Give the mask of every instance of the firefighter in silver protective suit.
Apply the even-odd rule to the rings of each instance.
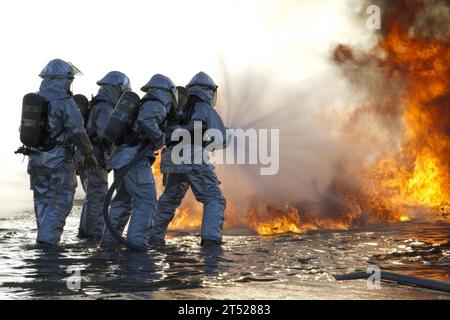
[[[33,191],[35,212],[37,221],[37,242],[46,245],[56,245],[60,240],[66,219],[72,208],[75,191],[77,185],[74,158],[74,145],[79,149],[83,157],[84,166],[89,170],[95,170],[98,162],[93,154],[93,148],[85,129],[82,116],[72,97],[70,89],[72,82],[77,71],[71,64],[59,59],[55,59],[49,62],[39,75],[42,79],[38,95],[47,101],[48,107],[45,122],[45,145],[37,146],[29,149],[29,155],[28,172],[30,176],[30,186]],[[22,125],[21,130],[27,130],[26,125]],[[26,133],[21,131],[21,135]]]
[[[104,203],[108,189],[108,177],[107,166],[111,153],[113,145],[104,135],[105,127],[112,112],[119,99],[125,90],[130,90],[130,80],[126,75],[118,71],[111,71],[96,83],[100,86],[97,94],[90,101],[86,116],[86,130],[94,148],[94,154],[98,160],[99,164],[98,168],[92,172],[84,169],[82,163],[78,164],[78,170],[86,196],[85,197],[82,209],[79,230],[79,238],[87,238],[100,239],[103,232],[104,224],[102,212]]]
[[[121,234],[129,220],[127,240],[135,246],[144,250],[148,244],[150,225],[156,211],[157,199],[157,193],[154,178],[151,167],[155,159],[155,151],[164,145],[165,139],[164,128],[167,114],[176,102],[177,92],[174,84],[169,78],[156,73],[145,86],[141,88],[146,94],[140,102],[137,116],[132,122],[131,130],[120,138],[120,142],[114,147],[108,167],[113,170],[116,178],[119,174],[120,170],[129,165],[145,147],[151,145],[152,149],[144,159],[133,165],[125,175],[110,206],[109,216],[112,226]],[[106,227],[101,242],[101,247],[110,247],[117,244],[116,240]],[[119,115],[118,120],[126,117]]]
[[[151,234],[151,242],[163,244],[167,231],[168,226],[174,217],[176,210],[180,205],[189,187],[190,187],[197,201],[203,203],[203,214],[201,232],[201,244],[205,246],[222,244],[222,231],[226,201],[220,188],[220,183],[213,167],[208,160],[208,152],[213,149],[206,150],[207,144],[197,145],[192,144],[190,162],[177,164],[173,163],[175,144],[171,139],[176,139],[176,131],[185,130],[189,132],[191,136],[195,135],[195,123],[199,124],[199,133],[202,138],[204,133],[211,129],[216,130],[219,134],[215,136],[215,149],[226,147],[227,139],[227,132],[221,117],[214,108],[216,103],[217,95],[217,86],[209,75],[203,72],[198,72],[186,86],[188,96],[185,109],[186,109],[187,117],[181,125],[169,126],[168,134],[171,138],[162,154],[161,171],[165,176],[165,188],[158,202],[158,210],[153,220]],[[197,157],[201,161],[194,161]],[[189,141],[194,142],[192,137]]]

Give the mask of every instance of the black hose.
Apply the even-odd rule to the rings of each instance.
[[[124,238],[115,228],[112,224],[109,218],[109,208],[114,192],[122,182],[123,179],[129,170],[136,165],[146,157],[149,152],[153,150],[153,144],[149,144],[143,149],[142,149],[130,163],[116,172],[115,178],[112,184],[107,193],[103,209],[103,215],[105,224],[111,234],[117,241],[130,249],[138,251],[144,251],[144,248],[133,243]]]
[[[450,293],[450,282],[442,280],[436,280],[407,275],[399,274],[391,272],[382,271],[380,276],[380,280],[385,281],[391,281],[395,282],[399,284],[408,285],[429,289]],[[371,275],[365,272],[355,272],[350,274],[338,275],[334,275],[334,278],[338,281],[347,280],[366,279]]]

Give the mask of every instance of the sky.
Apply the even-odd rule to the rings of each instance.
[[[27,159],[12,153],[20,144],[18,131],[20,120],[22,98],[26,93],[37,91],[40,83],[39,73],[49,60],[59,58],[70,61],[85,74],[76,78],[73,85],[73,91],[89,96],[97,91],[96,81],[109,71],[116,70],[126,73],[130,78],[133,89],[137,90],[156,73],[161,73],[170,77],[176,84],[185,85],[195,73],[202,70],[210,74],[221,88],[225,67],[233,82],[233,74],[241,74],[250,69],[273,70],[272,76],[278,84],[307,82],[317,72],[325,73],[331,68],[328,57],[332,45],[341,41],[348,43],[367,36],[356,28],[353,20],[348,18],[359,9],[354,1],[315,0],[291,1],[264,0],[228,1],[207,0],[175,1],[130,0],[126,1],[108,0],[83,1],[45,0],[34,1],[17,0],[2,2],[0,13],[0,33],[2,45],[0,64],[1,75],[0,80],[2,108],[0,131],[1,140],[0,151],[0,218],[32,208],[32,197],[26,172]]]

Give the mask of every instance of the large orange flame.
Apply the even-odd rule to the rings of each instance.
[[[401,88],[400,97],[395,105],[389,105],[385,111],[400,115],[404,128],[401,147],[395,153],[381,155],[375,163],[359,172],[351,172],[358,177],[359,184],[355,186],[344,183],[345,179],[335,178],[328,189],[332,194],[335,211],[332,216],[320,216],[321,209],[304,207],[300,204],[294,205],[298,199],[293,199],[293,203],[277,207],[265,199],[246,212],[237,212],[245,209],[236,209],[233,203],[228,204],[225,227],[244,225],[261,235],[277,234],[289,232],[300,233],[304,231],[324,228],[345,229],[362,224],[402,222],[410,220],[415,213],[422,212],[435,213],[434,217],[450,221],[450,50],[449,39],[423,36],[417,31],[411,32],[411,24],[421,7],[416,1],[399,0],[394,3],[399,7],[384,16],[384,27],[380,41],[373,54],[368,54],[372,66],[375,60],[378,69],[394,84]],[[177,212],[176,217],[169,227],[177,229],[191,229],[201,227],[201,205],[189,199]],[[338,46],[340,64],[353,59],[352,50],[343,46]],[[369,108],[380,107],[384,97],[374,97],[374,101],[380,101],[380,106],[373,105]],[[359,68],[365,68],[365,62],[354,63]]]
[[[429,209],[442,214],[443,218],[448,220],[448,205],[450,201],[450,96],[450,52],[449,39],[435,39],[423,37],[419,34],[412,34],[407,25],[393,22],[389,32],[379,44],[379,50],[386,54],[386,58],[382,62],[382,68],[390,75],[392,80],[404,82],[406,89],[400,100],[400,105],[403,109],[403,122],[405,126],[403,146],[398,153],[381,157],[376,165],[365,172],[365,178],[370,181],[371,187],[366,190],[367,194],[377,199],[401,217],[406,217],[411,214],[407,207],[421,206],[424,210]]]

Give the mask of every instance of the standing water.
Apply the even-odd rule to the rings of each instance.
[[[368,265],[375,264],[386,270],[435,279],[450,280],[450,226],[446,224],[425,224],[405,223],[346,231],[323,230],[301,234],[289,234],[273,236],[257,236],[250,233],[235,235],[229,230],[224,238],[225,242],[222,248],[203,248],[199,246],[199,235],[194,232],[170,232],[166,247],[152,248],[145,253],[138,253],[123,249],[111,251],[103,251],[94,243],[76,238],[80,208],[76,206],[67,221],[60,248],[52,250],[44,250],[35,246],[34,241],[36,230],[34,214],[27,212],[13,218],[0,220],[0,298],[14,299],[69,297],[101,297],[105,295],[145,292],[184,292],[211,289],[220,292],[216,298],[225,297],[226,289],[236,287],[251,287],[255,296],[271,298],[270,291],[258,291],[258,285],[264,285],[264,290],[272,288],[282,292],[279,286],[283,284],[304,288],[309,282],[329,287],[335,283],[333,275],[366,269]],[[67,280],[75,270],[79,270],[81,277],[81,290],[75,291],[68,289]],[[286,294],[285,298],[293,297]]]

